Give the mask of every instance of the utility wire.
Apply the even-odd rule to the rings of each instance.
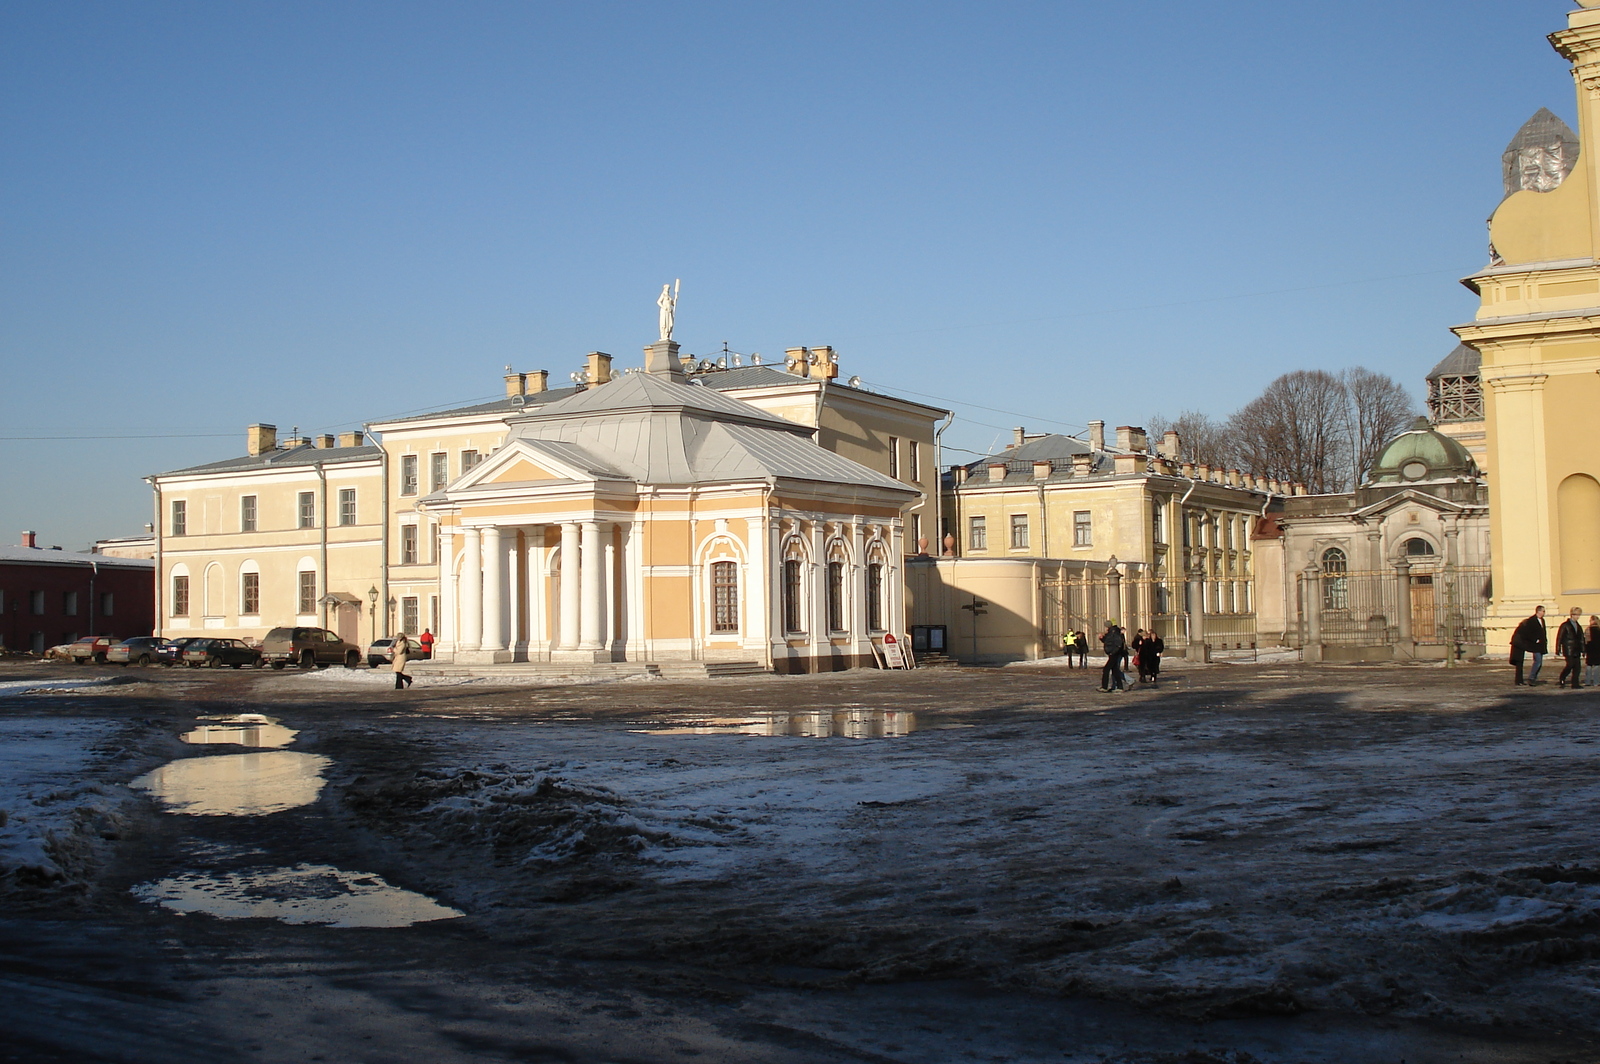
[[[234,432],[222,433],[107,435],[51,435],[29,436],[0,436],[0,441],[73,441],[155,439],[220,438],[234,437]]]

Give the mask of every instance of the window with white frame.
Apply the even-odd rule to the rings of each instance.
[[[845,567],[843,561],[833,560],[827,564],[827,621],[830,632],[837,632],[845,630],[844,613],[844,589]]]
[[[785,631],[789,633],[803,632],[801,603],[802,599],[802,582],[803,564],[801,560],[790,558],[783,562],[782,608]]]
[[[179,574],[172,577],[171,615],[175,617],[185,617],[189,615],[190,603],[190,577],[185,574]]]
[[[900,438],[891,436],[888,443],[889,476],[894,479],[898,479],[900,475],[900,463],[899,452]]]
[[[443,489],[448,484],[448,452],[435,452],[430,455],[430,491],[436,492]]]
[[[341,488],[338,495],[339,513],[339,524],[348,526],[357,524],[356,497],[356,488]]]
[[[711,564],[711,582],[714,632],[735,632],[739,630],[737,564],[732,561],[716,561]]]
[[[1159,544],[1165,544],[1165,532],[1164,509],[1158,502],[1152,509],[1152,530],[1153,542]]]
[[[1012,550],[1027,549],[1029,545],[1029,520],[1027,514],[1011,514],[1010,519],[1010,546]]]
[[[241,575],[240,613],[247,616],[258,616],[260,612],[260,573],[256,571],[245,571]]]
[[[1092,525],[1092,515],[1090,511],[1074,511],[1073,516],[1073,546],[1078,547],[1087,547],[1093,545]]]
[[[866,604],[867,623],[870,630],[877,631],[884,631],[883,614],[883,564],[875,561],[868,564],[866,574]]]
[[[400,492],[401,496],[413,496],[418,494],[419,479],[418,470],[418,456],[414,454],[401,455]]]
[[[316,524],[316,507],[315,492],[298,492],[297,502],[298,528],[313,528]]]
[[[920,483],[921,479],[919,442],[911,439],[908,443],[908,469],[910,482]]]
[[[986,518],[982,516],[971,516],[969,520],[969,549],[975,551],[987,550]]]
[[[240,531],[245,532],[255,532],[258,528],[258,497],[254,495],[246,495],[241,497],[240,504]]]
[[[402,631],[412,635],[418,634],[420,626],[420,601],[418,596],[402,596],[401,601],[401,623]]]
[[[297,613],[302,616],[308,616],[315,613],[317,598],[317,572],[310,570],[298,572]]]
[[[186,500],[179,499],[170,501],[170,536],[186,536]]]
[[[461,452],[460,461],[460,470],[463,475],[472,469],[480,460],[480,452],[475,449],[466,449]]]
[[[418,564],[418,526],[414,524],[405,524],[401,526],[400,564]]]

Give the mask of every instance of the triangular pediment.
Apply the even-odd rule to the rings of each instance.
[[[555,474],[531,461],[518,457],[480,483],[513,483],[557,479],[572,479]]]
[[[577,446],[556,441],[513,439],[485,459],[466,474],[450,485],[445,494],[451,496],[509,486],[545,483],[592,483],[599,479],[626,479],[623,475],[609,469]]]
[[[1398,510],[1413,507],[1433,510],[1438,513],[1464,513],[1470,507],[1418,489],[1412,488],[1353,511],[1353,516],[1361,520],[1379,520]]]

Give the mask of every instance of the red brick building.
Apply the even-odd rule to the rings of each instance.
[[[42,653],[47,647],[90,635],[113,635],[119,638],[151,634],[154,627],[154,561],[44,549],[31,545],[32,533],[24,535],[26,546],[0,548],[0,646],[9,651]]]

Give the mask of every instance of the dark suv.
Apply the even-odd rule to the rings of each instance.
[[[312,627],[280,627],[270,630],[263,640],[260,648],[263,661],[275,669],[281,669],[292,663],[307,668],[342,664],[349,668],[357,668],[363,659],[361,650],[329,630]]]

